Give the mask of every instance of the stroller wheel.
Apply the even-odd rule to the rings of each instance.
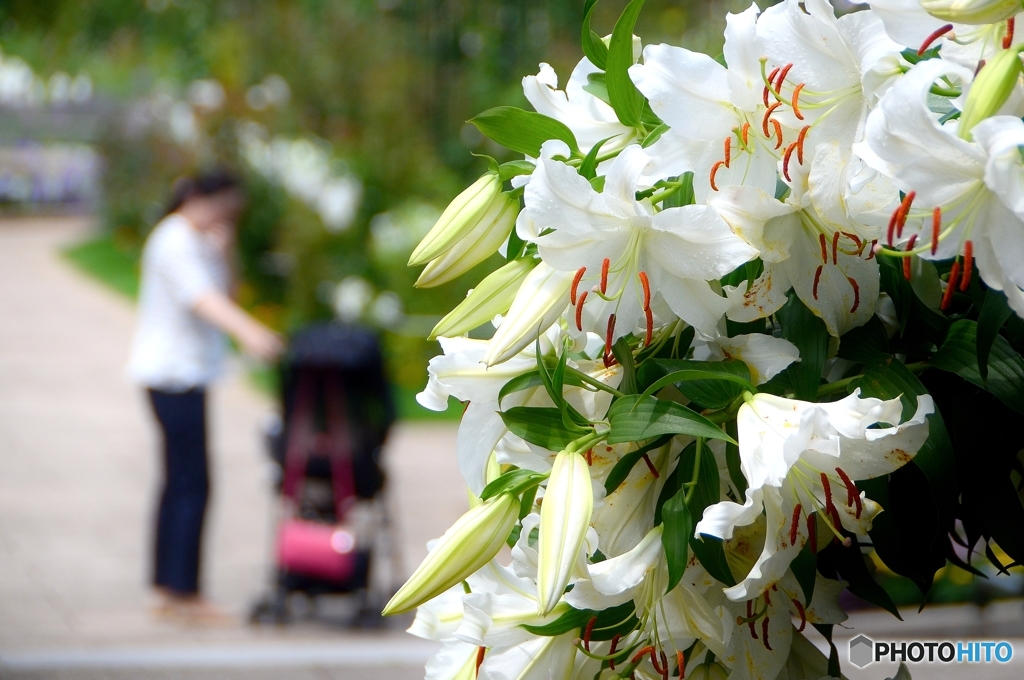
[[[283,625],[289,622],[291,618],[288,606],[287,593],[283,588],[277,588],[274,593],[266,595],[255,603],[251,610],[249,620],[252,625],[269,624]]]

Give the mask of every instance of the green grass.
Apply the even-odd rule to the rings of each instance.
[[[110,236],[103,236],[63,249],[62,255],[81,270],[116,291],[134,299],[138,295],[139,279],[136,256],[118,247]]]

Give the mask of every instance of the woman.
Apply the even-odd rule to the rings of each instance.
[[[136,333],[129,368],[130,375],[145,387],[162,433],[165,469],[165,480],[157,515],[154,584],[162,603],[156,612],[199,622],[223,618],[199,594],[199,571],[202,529],[208,494],[208,475],[205,408],[207,387],[221,372],[225,350],[225,333],[234,338],[245,352],[263,361],[274,361],[284,349],[280,337],[244,312],[229,296],[235,225],[245,201],[238,180],[226,172],[216,171],[178,182],[168,213],[154,228],[144,247]]]

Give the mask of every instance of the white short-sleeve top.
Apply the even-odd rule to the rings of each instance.
[[[229,271],[222,254],[211,240],[180,215],[171,214],[156,225],[145,244],[141,261],[141,277],[135,334],[128,370],[131,379],[149,388],[177,392],[206,385],[218,377],[222,369],[226,343],[222,332],[196,315],[193,308],[198,299],[208,292],[228,292]]]

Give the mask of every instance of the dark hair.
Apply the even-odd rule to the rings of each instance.
[[[179,177],[173,184],[171,198],[167,206],[165,214],[170,214],[178,210],[189,199],[196,196],[209,196],[227,191],[241,189],[241,182],[238,176],[224,168],[217,168],[189,177]]]

